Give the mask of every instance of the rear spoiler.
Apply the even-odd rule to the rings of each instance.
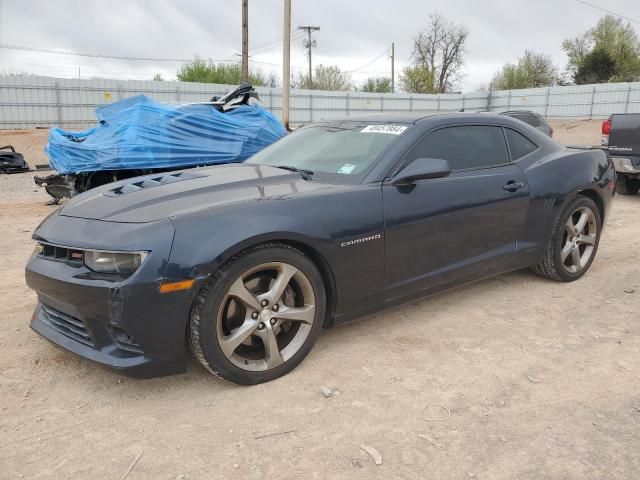
[[[607,146],[593,145],[563,145],[564,147],[568,149],[587,150],[598,150],[609,151],[609,147]]]

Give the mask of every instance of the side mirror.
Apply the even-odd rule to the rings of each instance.
[[[410,185],[419,180],[441,178],[448,176],[452,172],[448,160],[428,158],[420,158],[416,159],[399,171],[391,181],[391,185],[402,186]]]

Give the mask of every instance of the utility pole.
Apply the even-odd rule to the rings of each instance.
[[[321,27],[317,26],[309,26],[298,26],[298,30],[306,30],[308,37],[308,39],[303,41],[303,46],[308,49],[308,66],[309,70],[308,75],[308,87],[311,88],[312,86],[312,48],[317,46],[317,43],[314,39],[312,42],[312,31],[319,31]]]
[[[284,125],[287,130],[290,130],[289,125],[289,105],[290,83],[290,44],[291,22],[291,0],[284,0],[283,36],[283,60],[282,83],[282,120]]]
[[[248,57],[248,0],[242,0],[242,82],[248,82],[249,78]]]
[[[391,89],[393,94],[395,91],[395,82],[394,63],[395,57],[394,46],[394,42],[392,42],[391,49]]]

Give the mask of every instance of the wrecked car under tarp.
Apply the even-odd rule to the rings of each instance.
[[[259,98],[251,85],[245,84],[220,98],[214,97],[210,102],[180,105],[161,104],[143,95],[133,97],[96,109],[99,126],[80,132],[71,132],[56,128],[51,129],[49,141],[45,148],[52,168],[59,173],[35,178],[36,184],[44,186],[55,202],[103,184],[135,176],[185,168],[243,161],[286,134],[286,130],[278,119],[262,106],[250,100]]]

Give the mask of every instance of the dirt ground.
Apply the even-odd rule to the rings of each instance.
[[[3,294],[0,307],[0,478],[100,479],[325,478],[358,479],[423,478],[436,479],[636,479],[640,468],[640,197],[617,197],[594,264],[584,279],[567,285],[546,281],[524,270],[389,310],[325,332],[306,361],[287,377],[256,387],[239,387],[213,379],[193,361],[185,375],[143,381],[133,380],[75,357],[44,341],[27,327],[37,298],[24,284],[23,267],[32,250],[31,231],[53,207],[45,205],[48,196],[32,184],[32,173],[0,177],[0,222],[3,242],[2,259]],[[41,152],[47,131],[32,133],[0,132],[0,144],[13,143],[32,165],[47,162]],[[556,138],[563,143],[599,143],[600,122],[555,122]],[[360,445],[375,447],[383,457],[378,467]],[[331,399],[320,394],[323,385],[335,390]]]

